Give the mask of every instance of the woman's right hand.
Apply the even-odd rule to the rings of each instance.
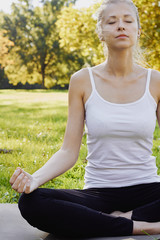
[[[33,191],[39,187],[38,183],[34,177],[20,168],[18,167],[13,174],[10,180],[10,183],[13,189],[19,193],[21,193],[23,192],[27,194],[31,193]]]

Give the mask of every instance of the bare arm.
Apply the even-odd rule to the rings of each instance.
[[[160,101],[159,101],[157,109],[157,118],[159,126],[160,128]]]
[[[152,95],[157,103],[157,110],[156,115],[157,113],[157,118],[159,126],[160,126],[160,72],[156,70],[152,70],[151,79],[150,89],[152,94]]]
[[[63,144],[60,150],[53,155],[48,161],[48,162],[32,175],[28,174],[23,170],[19,168],[15,171],[10,180],[13,189],[20,192],[30,193],[41,185],[58,176],[62,174],[72,167],[75,164],[78,157],[80,147],[83,133],[84,121],[84,116],[83,93],[83,88],[80,77],[78,73],[77,73],[72,76],[70,83],[69,92],[69,112],[67,124]]]
[[[155,70],[154,69],[154,73],[153,76],[156,83],[156,89],[155,87],[156,91],[157,101],[158,102],[157,107],[157,118],[159,126],[160,128],[160,72]]]

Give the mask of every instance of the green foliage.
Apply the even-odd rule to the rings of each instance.
[[[89,8],[75,9],[74,4],[75,0],[42,0],[42,7],[33,7],[30,0],[19,0],[19,2],[12,4],[12,14],[6,14],[0,13],[1,25],[0,23],[1,29],[5,29],[7,32],[7,37],[14,43],[14,47],[8,53],[9,57],[12,61],[12,64],[5,65],[5,71],[11,83],[17,85],[19,81],[24,84],[27,82],[31,84],[38,83],[48,88],[58,84],[62,86],[69,83],[70,76],[76,71],[86,66],[99,64],[105,60],[102,44],[101,44],[95,31],[96,27],[96,12],[100,5],[100,3],[94,4]],[[146,1],[148,0],[142,0],[138,1],[134,1],[138,8],[141,22],[142,32],[140,40],[140,45],[145,52],[145,61],[146,65],[154,69],[160,70],[160,50],[159,46],[160,28],[160,20],[159,16],[160,12],[160,5],[158,0]]]
[[[139,11],[142,32],[141,36],[140,41],[142,48],[144,48],[146,52],[146,60],[150,66],[150,67],[155,69],[160,70],[160,60],[159,62],[160,56],[160,49],[159,45],[160,33],[160,1],[158,0],[154,0],[150,1],[146,0],[140,0],[138,1],[134,1]]]
[[[12,62],[10,58],[9,60],[9,53],[8,55],[10,47],[14,45],[13,42],[11,42],[8,38],[4,36],[5,31],[1,31],[0,34],[0,67],[3,68],[9,64],[13,63]]]
[[[12,59],[10,57],[9,51],[10,53],[10,48],[14,45],[13,42],[8,39],[8,37],[4,36],[5,32],[4,30],[0,30],[0,86],[1,88],[5,81],[5,79],[4,68],[13,63]],[[0,18],[4,16],[2,15],[0,15]]]
[[[69,53],[71,53],[78,52],[78,56],[79,55],[84,59],[85,63],[85,64],[94,65],[100,63],[104,60],[103,49],[101,44],[95,31],[96,27],[96,22],[95,17],[93,17],[99,6],[99,4],[98,4],[93,5],[93,6],[79,10],[75,9],[73,5],[69,5],[69,7],[64,7],[61,12],[62,13],[58,16],[58,20],[56,24],[57,25],[59,29],[60,45],[63,49]]]
[[[0,106],[1,110],[0,121],[0,149],[12,149],[14,152],[6,154],[0,153],[0,201],[3,202],[11,202],[9,203],[18,202],[19,194],[12,190],[9,181],[10,178],[17,166],[21,167],[25,170],[32,174],[34,172],[38,169],[61,147],[67,120],[67,92],[38,90],[26,92],[28,91],[0,90]],[[87,151],[85,142],[86,142],[85,136],[84,136],[80,153],[79,159],[74,167],[59,177],[45,184],[43,187],[52,188],[83,188],[83,180],[85,161]]]
[[[20,81],[33,83],[42,83],[42,87],[51,87],[57,83],[57,78],[62,75],[66,75],[66,68],[62,58],[66,55],[59,46],[59,38],[56,26],[57,17],[60,10],[63,5],[69,1],[62,0],[60,1],[55,0],[49,1],[44,1],[43,7],[39,7],[33,8],[29,0],[19,0],[19,3],[15,4],[16,3],[12,4],[12,12],[10,16],[4,16],[4,22],[3,27],[7,32],[7,34],[12,41],[14,42],[15,46],[12,52],[13,64],[8,66],[6,69],[6,73],[11,82],[15,85]],[[62,69],[61,73],[57,74],[59,68]],[[19,77],[15,77],[16,74]],[[49,85],[47,84],[49,81]]]

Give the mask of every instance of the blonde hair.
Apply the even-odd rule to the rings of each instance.
[[[141,29],[140,19],[139,16],[138,9],[135,5],[132,0],[104,0],[97,12],[97,20],[96,33],[97,33],[99,38],[102,43],[105,57],[106,56],[108,55],[108,49],[106,44],[102,39],[103,34],[102,33],[102,25],[104,18],[104,12],[106,8],[106,6],[112,3],[115,3],[124,2],[130,5],[134,11],[135,12],[138,26],[138,29]],[[144,55],[144,50],[142,50],[139,44],[139,41],[137,41],[136,46],[132,49],[134,49],[133,54],[134,61],[143,66],[147,66],[146,61]]]

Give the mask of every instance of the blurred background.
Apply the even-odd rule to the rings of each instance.
[[[102,1],[98,0],[33,0],[4,0],[0,6],[0,89],[37,89],[44,88],[48,89],[53,88],[67,89],[71,75],[76,71],[83,67],[90,66],[101,63],[104,59],[103,48],[95,32],[96,24],[96,12]],[[142,32],[140,43],[141,49],[143,50],[146,66],[155,69],[160,70],[160,47],[159,43],[160,35],[160,1],[156,0],[141,0],[134,1],[139,10]]]

